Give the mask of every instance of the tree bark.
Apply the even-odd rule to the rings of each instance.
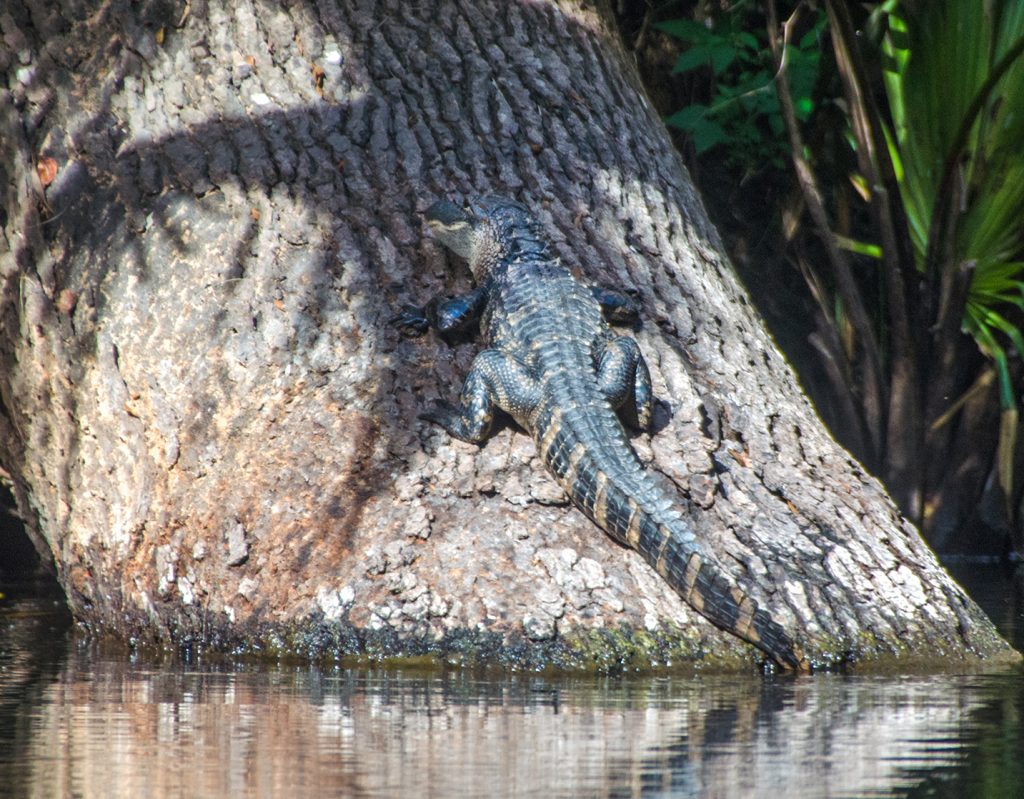
[[[1010,658],[1014,655],[894,508],[882,489],[828,436],[739,287],[702,206],[612,29],[605,8],[570,2],[155,2],[37,1],[0,13],[2,27],[0,309],[0,457],[27,525],[51,555],[76,617],[90,627],[144,640],[306,654],[431,653],[462,661],[483,656],[574,665],[712,658],[723,665],[749,659],[750,651],[699,618],[634,554],[615,545],[566,503],[523,434],[507,427],[480,449],[454,441],[416,416],[432,397],[453,398],[477,346],[403,340],[388,322],[398,306],[468,289],[468,274],[423,235],[418,214],[434,200],[494,192],[517,197],[537,211],[561,257],[587,280],[638,289],[646,318],[637,336],[652,368],[659,404],[655,434],[634,440],[641,457],[675,487],[698,532],[745,588],[801,639],[818,663],[854,659]]]

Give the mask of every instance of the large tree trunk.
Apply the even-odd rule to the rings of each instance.
[[[740,580],[821,662],[844,657],[1012,657],[983,615],[945,573],[878,486],[829,438],[739,288],[708,219],[602,10],[561,2],[196,2],[38,1],[2,13],[0,159],[4,238],[0,238],[0,457],[32,535],[50,551],[76,617],[92,627],[163,641],[324,652],[440,652],[462,658],[491,653],[585,665],[627,658],[748,657],[748,651],[692,613],[636,555],[615,545],[565,502],[522,433],[507,427],[480,449],[454,441],[416,416],[431,397],[453,397],[477,347],[403,340],[387,322],[398,306],[467,288],[468,277],[422,234],[418,213],[435,199],[499,191],[527,202],[547,225],[559,255],[587,279],[639,289],[647,319],[637,337],[650,362],[659,399],[658,433],[635,440],[640,455],[677,487],[698,531]]]

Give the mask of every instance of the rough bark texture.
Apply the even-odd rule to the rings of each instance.
[[[733,663],[750,653],[692,613],[637,556],[614,545],[565,502],[524,435],[507,427],[480,449],[454,441],[415,416],[431,398],[454,396],[477,346],[403,340],[387,323],[397,306],[468,288],[468,275],[422,234],[418,213],[434,200],[497,191],[526,201],[546,223],[559,254],[588,280],[639,289],[646,315],[638,339],[651,365],[658,397],[657,434],[635,439],[641,457],[676,486],[698,529],[734,575],[823,661],[846,657],[1009,657],[1011,652],[899,515],[881,489],[829,438],[739,288],[698,198],[601,11],[569,2],[106,2],[38,0],[2,12],[0,155],[3,235],[0,239],[0,458],[33,536],[51,553],[75,615],[93,627],[159,640],[320,652],[440,652],[463,659],[486,654],[578,664],[706,656]]]

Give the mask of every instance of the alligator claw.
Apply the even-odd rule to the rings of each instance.
[[[453,416],[458,416],[458,410],[455,406],[448,402],[443,400],[437,400],[430,409],[423,411],[417,415],[420,420],[431,422],[447,429]]]
[[[408,305],[403,307],[402,311],[389,320],[389,324],[398,328],[402,334],[408,337],[416,337],[424,335],[429,329],[430,324],[426,309]]]

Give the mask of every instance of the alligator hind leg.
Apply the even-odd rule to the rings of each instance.
[[[601,285],[590,286],[591,293],[600,305],[605,318],[609,323],[619,325],[635,325],[639,320],[641,307],[637,291],[617,289]]]
[[[597,377],[600,390],[613,407],[623,413],[628,424],[643,430],[649,429],[653,410],[653,393],[649,370],[636,341],[627,335],[608,339],[598,360]]]
[[[421,414],[421,418],[437,423],[455,438],[472,443],[480,443],[489,435],[496,407],[505,411],[522,424],[540,399],[540,387],[521,362],[499,350],[489,349],[480,352],[474,360],[463,387],[459,407],[440,401],[431,411]]]

